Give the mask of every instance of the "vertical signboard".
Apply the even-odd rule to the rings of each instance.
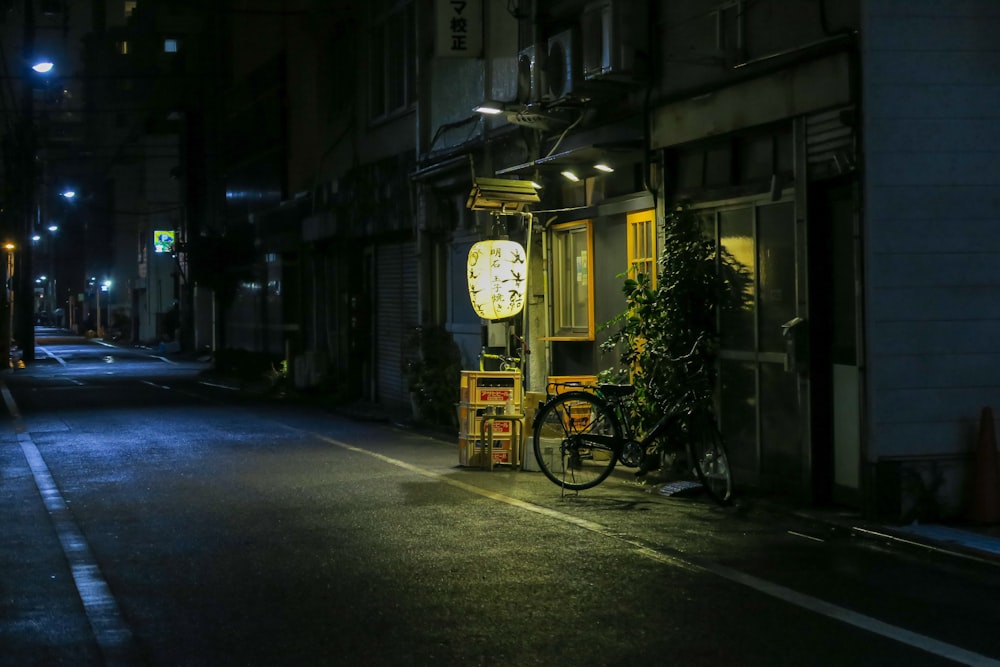
[[[482,0],[436,0],[436,56],[450,58],[477,58],[481,56],[483,37]]]
[[[154,249],[155,253],[173,253],[175,246],[175,232],[172,230],[154,230]]]

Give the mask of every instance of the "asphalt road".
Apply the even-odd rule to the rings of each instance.
[[[4,396],[12,415],[0,438],[0,595],[0,665],[776,665],[1000,665],[998,568],[864,539],[834,526],[806,521],[752,500],[721,509],[704,498],[667,498],[623,475],[578,496],[564,496],[539,473],[461,468],[455,442],[383,423],[356,422],[315,406],[260,399],[200,382],[205,365],[73,339],[40,338],[36,363],[6,375]]]

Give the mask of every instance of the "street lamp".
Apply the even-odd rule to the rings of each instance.
[[[110,291],[112,282],[109,278],[102,283],[100,291],[107,292],[107,316],[106,323],[109,328],[111,324],[111,297]]]
[[[42,74],[47,74],[51,72],[54,68],[54,64],[50,61],[46,60],[41,61],[37,62],[31,66],[31,69],[37,73]]]
[[[14,252],[16,248],[15,244],[11,242],[6,242],[3,247],[6,251],[6,258],[5,281],[6,297],[8,312],[6,343],[8,355],[8,367],[14,367],[13,350],[14,302],[14,291],[13,287],[14,269]]]

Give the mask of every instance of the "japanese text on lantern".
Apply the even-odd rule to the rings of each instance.
[[[491,320],[502,319],[518,314],[523,308],[526,283],[526,259],[524,249],[519,243],[507,240],[488,240],[475,243],[470,250],[468,258],[468,277],[470,298],[474,309],[480,317]]]

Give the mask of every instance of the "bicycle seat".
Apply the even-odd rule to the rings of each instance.
[[[619,398],[628,396],[634,393],[635,389],[634,385],[630,384],[600,384],[599,389],[602,393],[610,397]]]

